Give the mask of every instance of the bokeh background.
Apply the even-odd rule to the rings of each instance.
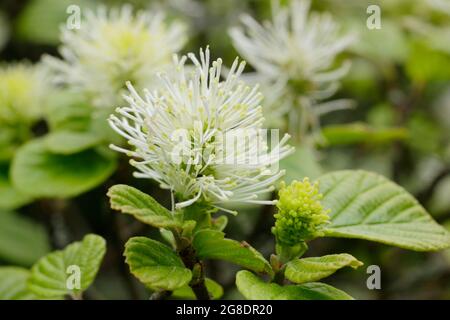
[[[413,0],[357,1],[319,0],[311,3],[314,10],[331,12],[344,30],[358,33],[358,39],[337,60],[351,60],[351,70],[342,80],[342,85],[335,98],[353,99],[356,108],[329,113],[321,118],[322,139],[316,143],[301,146],[296,154],[283,164],[288,170],[287,179],[317,176],[330,170],[362,168],[380,173],[392,179],[412,193],[440,224],[450,225],[450,0]],[[98,277],[85,296],[91,299],[147,299],[149,293],[130,274],[122,256],[124,242],[133,235],[149,235],[160,237],[159,233],[140,223],[110,210],[106,193],[109,187],[118,183],[127,183],[146,191],[165,204],[169,204],[169,194],[150,181],[135,180],[126,159],[120,158],[114,172],[100,184],[74,197],[29,199],[10,203],[16,197],[9,180],[9,160],[0,163],[0,265],[16,265],[28,267],[48,251],[60,248],[90,232],[102,235],[108,241],[108,251]],[[366,286],[366,268],[340,271],[325,281],[361,299],[450,299],[450,252],[417,253],[360,240],[319,239],[312,242],[307,254],[312,256],[341,252],[349,252],[367,265],[379,264],[382,274],[382,290],[368,290]],[[123,1],[31,0],[0,0],[0,64],[4,66],[19,61],[39,62],[43,54],[58,56],[59,28],[67,19],[66,8],[73,3],[79,5],[82,11],[102,3],[108,6],[121,6]],[[182,53],[197,50],[209,44],[215,57],[222,57],[226,65],[230,65],[237,54],[226,31],[229,27],[238,24],[240,13],[247,12],[259,20],[270,18],[270,0],[193,0],[143,1],[126,1],[139,9],[163,8],[171,18],[183,20],[189,27],[189,40]],[[269,229],[273,224],[273,207],[241,207],[238,216],[229,218],[227,237],[246,241],[267,255],[273,252],[274,241]],[[207,265],[208,274],[224,286],[226,299],[242,298],[234,287],[235,267],[227,263],[212,262]],[[377,4],[381,7],[382,29],[370,31],[366,26],[368,4]],[[33,125],[31,139],[44,135],[49,131],[49,120],[45,117]],[[40,188],[39,180],[33,180],[33,188]],[[7,129],[0,127],[0,135]]]

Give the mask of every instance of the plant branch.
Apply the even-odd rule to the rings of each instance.
[[[273,282],[278,284],[280,285],[284,285],[285,277],[284,272],[285,274],[285,267],[284,265],[281,269],[276,272],[274,278],[273,277]]]
[[[161,291],[157,291],[152,294],[149,299],[150,300],[163,300],[171,296],[172,292],[173,291],[168,291],[165,290]]]
[[[193,275],[191,282],[189,284],[195,295],[198,300],[210,300],[210,296],[206,287],[205,281],[205,277],[204,266],[203,262],[199,260],[193,247],[191,243],[187,238],[181,237],[178,230],[172,230],[176,243],[178,252],[185,266],[191,270]]]
[[[72,293],[69,295],[72,300],[83,300],[83,297],[81,292],[77,293]]]

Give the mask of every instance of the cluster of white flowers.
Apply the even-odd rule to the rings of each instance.
[[[314,107],[315,111],[319,113],[344,107],[343,101],[337,101],[333,104],[328,103],[321,106],[317,103],[332,96],[339,87],[339,79],[346,74],[349,68],[349,63],[344,63],[339,67],[335,68],[335,58],[341,52],[353,41],[354,35],[339,36],[339,27],[328,13],[309,13],[310,7],[310,0],[292,0],[289,7],[284,7],[276,0],[272,5],[272,21],[265,21],[262,25],[246,14],[242,18],[243,27],[235,27],[230,30],[230,35],[237,50],[257,71],[249,76],[251,80],[262,84],[262,90],[266,98],[266,105],[270,114],[282,116],[288,113],[291,118],[298,118],[299,108]],[[300,124],[295,120],[296,125]]]
[[[273,190],[273,183],[282,175],[282,171],[269,169],[273,164],[294,150],[286,144],[289,135],[284,136],[278,144],[272,144],[270,152],[265,139],[256,133],[261,128],[264,120],[260,103],[262,98],[257,86],[249,87],[240,78],[246,63],[235,60],[225,79],[221,79],[222,59],[210,63],[210,52],[207,48],[205,51],[200,50],[200,60],[193,53],[181,57],[175,56],[172,69],[158,75],[163,86],[153,91],[144,90],[144,99],[140,96],[130,83],[127,84],[130,94],[124,97],[129,105],[117,109],[118,116],[112,115],[109,120],[111,127],[128,140],[130,150],[117,146],[110,147],[135,158],[129,162],[137,168],[136,177],[149,178],[156,180],[162,188],[173,190],[178,199],[177,208],[186,207],[197,201],[203,201],[222,209],[219,204],[227,202],[272,203],[272,201],[257,200],[259,195]],[[240,138],[230,152],[224,145],[224,133],[233,136],[249,132],[248,136]],[[176,162],[173,155],[182,149],[182,155]],[[227,161],[229,157],[237,159],[237,163]],[[184,134],[181,143],[178,135],[180,131]],[[193,67],[186,65],[188,59],[193,62]],[[250,137],[250,143],[242,142]]]
[[[60,50],[63,60],[47,56],[44,61],[52,73],[55,83],[64,84],[85,94],[96,107],[108,107],[116,105],[122,101],[121,96],[125,89],[125,81],[131,81],[139,88],[150,86],[154,84],[156,72],[162,70],[170,64],[172,55],[180,50],[184,45],[187,39],[185,26],[177,22],[168,22],[162,12],[138,12],[134,15],[130,5],[108,10],[104,7],[100,7],[96,12],[88,11],[83,18],[80,29],[70,30],[64,27],[61,28],[63,45]]]

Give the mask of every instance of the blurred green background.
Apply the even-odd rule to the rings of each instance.
[[[331,12],[344,29],[358,34],[359,38],[339,59],[350,59],[352,66],[335,98],[353,99],[357,108],[327,114],[320,120],[324,138],[321,142],[299,148],[296,154],[282,164],[288,169],[287,179],[316,176],[329,170],[362,168],[380,173],[392,179],[412,193],[440,224],[450,225],[450,0],[418,0],[352,1],[325,0],[312,2],[313,9]],[[11,199],[17,197],[8,182],[8,162],[0,162],[0,265],[19,265],[27,267],[50,250],[60,248],[91,231],[104,236],[108,243],[108,253],[97,280],[85,297],[94,299],[146,299],[149,293],[130,275],[122,257],[123,243],[132,235],[159,235],[156,231],[110,210],[106,194],[108,188],[115,183],[127,183],[145,190],[163,202],[169,203],[168,194],[151,182],[134,179],[126,159],[120,159],[116,170],[104,183],[74,197],[61,199],[29,199],[11,204]],[[417,253],[359,240],[319,239],[312,242],[308,255],[348,252],[366,263],[364,268],[340,271],[329,282],[359,299],[450,299],[450,252]],[[44,53],[58,56],[59,27],[67,18],[66,8],[73,3],[79,5],[82,11],[101,3],[111,6],[121,5],[123,1],[63,0],[2,0],[0,4],[0,64],[5,65],[19,61],[39,62]],[[140,1],[126,1],[141,9],[156,7],[165,9],[172,16],[188,23],[190,40],[182,52],[197,51],[199,47],[210,46],[215,57],[222,57],[228,66],[237,54],[226,32],[227,27],[237,25],[240,13],[247,12],[260,19],[270,18],[270,0],[204,0]],[[232,217],[226,230],[228,237],[246,241],[266,254],[272,253],[274,244],[270,229],[273,224],[273,208],[242,207],[238,216]],[[234,288],[235,266],[224,263],[214,262],[207,265],[210,276],[224,286],[226,299],[242,298]],[[380,265],[382,273],[382,290],[368,290],[366,286],[366,265]],[[378,4],[382,11],[382,29],[370,31],[366,26],[368,4]],[[49,129],[49,120],[45,119],[33,125],[33,133],[36,137],[44,135]],[[40,188],[38,182],[31,187]]]

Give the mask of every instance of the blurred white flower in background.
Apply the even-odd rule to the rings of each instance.
[[[128,105],[117,110],[118,116],[110,115],[110,126],[129,141],[130,150],[115,146],[110,147],[135,159],[129,162],[137,168],[136,177],[155,179],[162,188],[172,190],[180,201],[176,204],[177,208],[185,207],[197,202],[205,202],[221,209],[220,204],[232,202],[261,203],[272,203],[272,201],[258,200],[258,196],[273,190],[273,184],[284,173],[276,169],[270,171],[272,165],[293,151],[292,147],[287,146],[288,134],[272,145],[270,152],[265,139],[257,133],[263,122],[261,102],[262,97],[257,86],[249,87],[240,79],[245,63],[235,60],[225,80],[221,80],[222,59],[210,63],[210,53],[208,49],[204,52],[200,49],[200,62],[194,54],[179,58],[175,55],[170,77],[165,73],[158,75],[163,84],[161,88],[152,92],[144,89],[144,98],[140,97],[131,84],[127,84],[131,94],[125,97]],[[225,146],[224,137],[237,137],[236,145],[229,149]],[[189,57],[195,67],[185,65]],[[174,156],[181,150],[182,154],[176,162]]]
[[[288,113],[290,124],[290,131],[297,135],[296,129],[300,126],[300,131],[304,131],[306,126],[315,125],[318,115],[333,110],[348,107],[348,100],[337,100],[322,104],[318,103],[332,96],[339,87],[339,79],[345,75],[349,68],[349,61],[336,67],[336,56],[344,50],[354,39],[354,35],[339,35],[340,28],[328,13],[309,13],[310,7],[310,0],[292,0],[290,6],[284,7],[277,1],[272,2],[272,21],[266,21],[261,24],[248,15],[244,15],[241,20],[244,26],[231,28],[230,33],[233,43],[239,54],[251,64],[256,71],[248,76],[250,81],[261,83],[266,100],[267,112],[271,119],[278,119]]]
[[[44,102],[49,92],[48,80],[42,70],[41,66],[24,63],[14,63],[16,64],[5,65],[0,67],[0,124],[3,126],[17,126],[20,124],[28,125],[36,120],[43,114]]]
[[[11,159],[16,151],[17,147],[29,139],[33,136],[32,131],[33,126],[43,115],[48,95],[51,93],[51,89],[46,78],[44,73],[39,65],[33,65],[26,63],[12,63],[12,64],[0,66],[0,161],[7,161]]]
[[[204,16],[206,12],[204,5],[204,3],[193,0],[163,0],[162,3],[166,8],[169,7],[183,15],[190,17],[198,18]]]
[[[427,0],[426,2],[431,6],[437,10],[439,10],[447,14],[448,15],[450,15],[450,2],[447,0]]]
[[[60,51],[63,60],[48,56],[44,57],[44,61],[53,75],[54,82],[66,85],[83,93],[96,107],[109,107],[116,106],[123,101],[121,97],[125,90],[125,81],[130,81],[138,88],[151,87],[155,82],[155,74],[170,65],[172,55],[180,50],[185,44],[187,40],[186,29],[184,25],[175,21],[168,22],[162,11],[140,11],[134,14],[131,6],[126,5],[120,8],[107,9],[100,6],[96,12],[88,11],[83,16],[80,29],[69,30],[62,26],[61,46]]]

